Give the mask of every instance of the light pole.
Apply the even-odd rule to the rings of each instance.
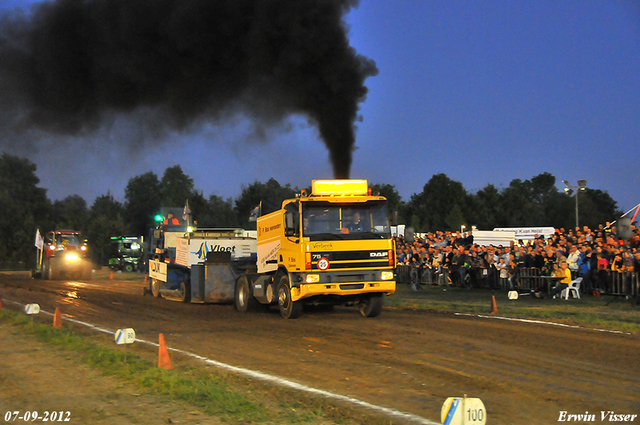
[[[578,186],[571,185],[568,181],[564,180],[562,181],[566,186],[564,190],[570,197],[575,190],[576,208],[576,227],[579,227],[579,219],[578,198],[578,193],[581,191],[585,191],[587,182],[586,180],[578,180]]]

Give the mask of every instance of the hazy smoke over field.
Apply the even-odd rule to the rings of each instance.
[[[207,122],[219,122],[236,112],[242,112],[265,125],[279,122],[292,114],[304,114],[314,122],[329,151],[336,177],[348,177],[355,140],[354,127],[359,105],[366,97],[365,79],[378,73],[374,62],[357,54],[349,45],[343,17],[359,1],[351,0],[59,0],[39,3],[27,14],[13,12],[0,17],[0,147],[16,142],[16,138],[7,136],[35,129],[50,134],[87,138],[117,114],[152,117],[156,132],[192,128]]]

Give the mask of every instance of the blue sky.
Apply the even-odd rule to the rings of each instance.
[[[573,184],[584,178],[590,187],[608,192],[624,212],[640,203],[640,4],[635,1],[405,1],[365,0],[347,15],[350,42],[358,53],[375,60],[380,74],[365,81],[370,93],[361,106],[351,177],[395,185],[404,201],[420,191],[433,174],[444,173],[472,192],[490,184],[505,188],[514,179],[529,179],[546,171],[556,176],[559,189],[564,179]],[[37,165],[41,183],[53,200],[79,193],[90,205],[96,196],[110,192],[117,200],[124,200],[124,188],[131,177],[153,170],[160,176],[167,167],[179,164],[206,196],[238,197],[242,184],[273,179],[303,188],[314,179],[333,177],[326,150],[314,129],[301,117],[293,117],[283,126],[269,129],[258,139],[243,116],[224,123],[179,134],[175,132],[145,151],[128,151],[110,144],[110,140],[135,136],[135,126],[116,124],[85,139],[45,144],[29,155]],[[0,0],[0,7],[7,8],[28,3]],[[99,153],[104,145],[111,146],[109,154]],[[59,164],[72,163],[61,173]]]

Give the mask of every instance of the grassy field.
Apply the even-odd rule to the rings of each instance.
[[[54,328],[48,323],[42,323],[16,311],[0,308],[0,324],[11,328],[11,332],[21,332],[55,348],[57,353],[85,364],[102,373],[133,385],[142,393],[155,396],[160,400],[173,401],[192,406],[224,423],[237,424],[259,423],[264,424],[364,424],[381,425],[391,423],[388,417],[377,416],[362,408],[321,397],[315,397],[287,388],[279,387],[209,368],[204,368],[184,360],[172,370],[159,369],[156,362],[148,358],[157,355],[155,351],[138,355],[134,352],[146,349],[126,350],[113,347],[113,339],[93,333],[89,330],[66,324],[63,328]]]
[[[388,298],[386,305],[401,308],[446,312],[481,314],[491,313],[492,297],[495,296],[499,316],[537,320],[550,321],[567,324],[632,333],[640,333],[640,306],[633,300],[628,300],[623,297],[582,295],[581,299],[540,299],[531,294],[522,294],[515,300],[509,300],[506,291],[434,286],[422,286],[420,290],[414,292],[409,285],[399,284],[396,293]]]

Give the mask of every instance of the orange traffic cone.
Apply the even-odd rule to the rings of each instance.
[[[113,277],[113,272],[110,272],[110,278],[112,281]]]
[[[148,275],[145,275],[144,280],[145,285],[148,281]]]
[[[60,308],[58,307],[57,306],[54,315],[53,323],[53,327],[57,328],[61,328],[62,327],[61,316]]]
[[[495,298],[495,296],[492,296],[491,313],[492,314],[494,314],[498,312],[497,306]]]
[[[3,304],[1,294],[0,296],[0,309],[4,308],[3,307]]]
[[[163,333],[159,334],[159,353],[158,368],[173,369],[168,351],[165,342]]]

